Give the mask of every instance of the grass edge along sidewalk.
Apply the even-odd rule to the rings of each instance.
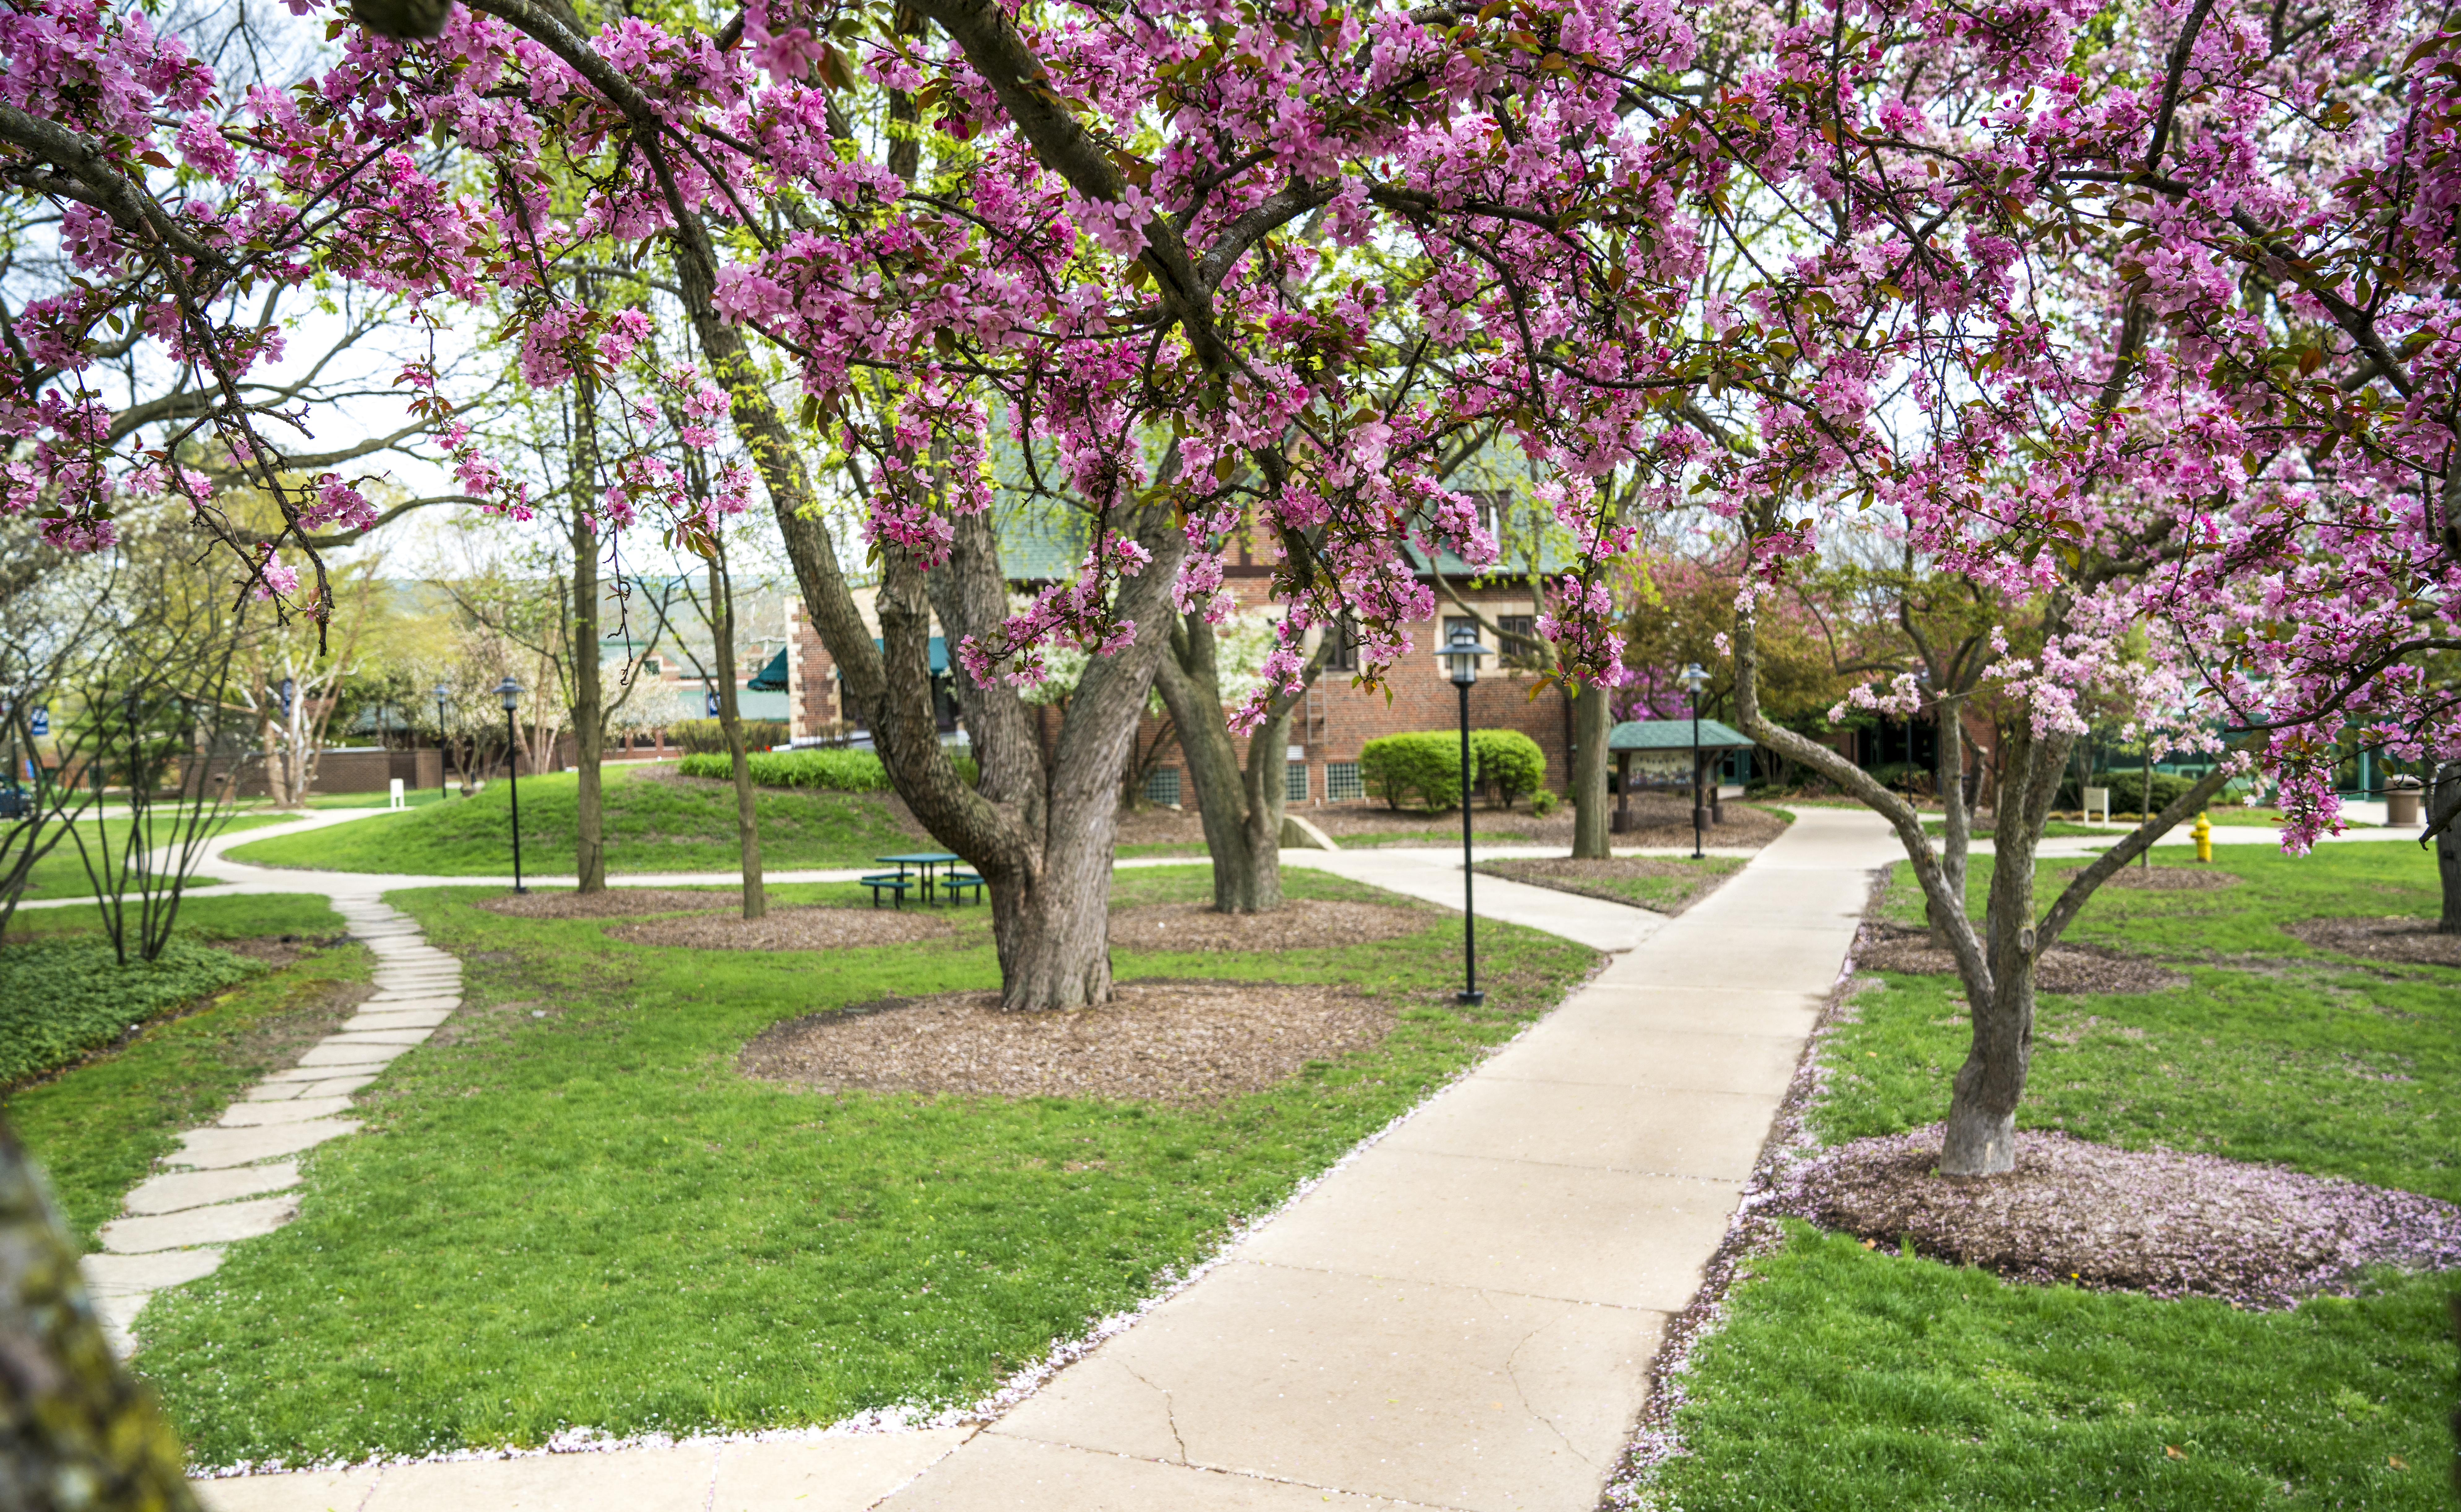
[[[955,939],[799,957],[625,945],[597,922],[512,919],[472,907],[465,890],[394,893],[436,943],[470,963],[456,1026],[396,1062],[362,1103],[363,1134],[313,1153],[299,1220],[233,1250],[216,1276],[156,1298],[139,1356],[202,1465],[321,1462],[541,1443],[577,1425],[616,1436],[823,1425],[867,1415],[965,1408],[1096,1320],[1137,1303],[1562,997],[1597,961],[1588,948],[1504,926],[1480,931],[1493,995],[1483,1011],[1453,1004],[1460,926],[1436,909],[1419,933],[1362,946],[1266,954],[1115,953],[1121,978],[1346,982],[1400,1001],[1396,1028],[1376,1049],[1313,1064],[1288,1084],[1201,1109],[1081,1098],[819,1093],[743,1079],[733,1067],[738,1048],[767,1026],[827,1006],[996,985],[982,914],[966,915]],[[1205,868],[1144,868],[1118,879],[1121,905],[1206,898]],[[1288,879],[1294,897],[1384,899],[1363,885],[1312,872]],[[781,887],[783,904],[823,893]]]
[[[2175,1508],[2447,1506],[2450,1274],[2374,1273],[2354,1297],[2316,1297],[2288,1311],[2244,1312],[2223,1302],[2022,1285],[1787,1221],[1743,1230],[1731,1286],[1703,1304],[1670,1381],[1671,1418],[1651,1424],[1615,1495],[1624,1504],[1704,1512],[1743,1508],[2081,1508],[2135,1502]],[[2162,1143],[2278,1161],[2322,1174],[2367,1176],[2411,1169],[2435,1187],[2434,1167],[2298,1128],[2314,1097],[2279,1087],[2269,1100],[2290,1122],[2272,1131],[2214,1118],[2240,1090],[2151,1101],[2154,1080],[2119,1076],[2132,1054],[2187,1080],[2213,1063],[2174,1068],[2183,1047],[2250,1062],[2252,1079],[2299,1061],[2256,1035],[2269,1016],[2220,996],[2210,1036],[2176,1022],[2232,975],[2277,983],[2279,1003],[2325,988],[2307,1013],[2411,1029],[2423,1051],[2452,1039],[2444,1018],[2461,1006],[2461,970],[2359,969],[2276,926],[2304,911],[2378,914],[2432,908],[2432,866],[2403,848],[2331,847],[2301,862],[2250,849],[2215,862],[2249,880],[2234,889],[2098,897],[2077,933],[2083,943],[2152,954],[2188,972],[2194,985],[2175,993],[2045,997],[2032,1097],[2019,1120],[2134,1147]],[[1962,1043],[1943,979],[1885,974],[1825,1025],[1814,1045],[1823,1084],[1799,1111],[1832,1140],[1937,1118]],[[2084,1129],[2061,1098],[2079,1076],[2118,1082],[2128,1102]],[[2454,1070],[2451,1054],[2411,1057],[2421,1098],[2435,1099]],[[2343,1075],[2351,1086],[2396,1092],[2377,1048]],[[2285,869],[2330,858],[2296,883]],[[2157,853],[2157,865],[2185,862],[2176,848]],[[1890,902],[1905,923],[1907,899],[1893,887]]]

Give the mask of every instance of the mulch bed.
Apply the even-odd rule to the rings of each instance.
[[[2119,869],[2100,885],[2107,887],[2160,891],[2204,891],[2238,886],[2243,879],[2235,874],[2202,865],[2187,866],[2155,865],[2149,868],[2139,864],[2131,863]]]
[[[2317,918],[2283,923],[2280,927],[2313,947],[2373,960],[2409,964],[2461,967],[2461,934],[2439,933],[2433,921],[2409,916],[2380,918]]]
[[[1439,918],[1432,910],[1352,901],[1291,900],[1282,908],[1267,913],[1242,915],[1219,913],[1203,904],[1158,904],[1118,908],[1110,916],[1110,943],[1115,948],[1184,951],[1263,951],[1336,948],[1420,933]]]
[[[781,1023],[755,1038],[739,1054],[737,1067],[746,1075],[828,1091],[850,1089],[1026,1097],[1090,1097],[1196,1106],[1287,1082],[1309,1062],[1373,1046],[1393,1027],[1396,1005],[1339,987],[1269,984],[1133,982],[1119,984],[1113,1003],[1089,1010],[1003,1012],[996,993],[975,992],[885,1002]]]
[[[2191,985],[2191,977],[2152,961],[2083,947],[2057,944],[2036,964],[2036,990],[2044,993],[2137,993],[2174,990]],[[1867,923],[1853,953],[1856,969],[1917,974],[1955,974],[1958,969],[1952,951],[1929,946],[1927,932]]]
[[[508,894],[479,901],[478,906],[502,914],[524,918],[582,919],[640,916],[683,910],[705,910],[739,907],[739,888],[691,889],[646,887],[612,887],[588,895],[567,890],[534,890],[522,895]]]
[[[763,918],[749,921],[740,916],[738,901],[736,910],[651,920],[608,929],[609,936],[631,943],[696,948],[763,950],[808,950],[901,944],[947,937],[953,932],[949,919],[927,911],[865,907],[771,906]]]
[[[2461,1206],[2414,1194],[2196,1154],[2121,1150],[2048,1131],[2019,1133],[2015,1172],[1986,1179],[1949,1179],[1934,1174],[1942,1145],[1941,1125],[1855,1141],[1830,1151],[1795,1174],[1775,1208],[1893,1248],[1905,1239],[1925,1255],[2034,1283],[2063,1283],[2161,1296],[2208,1295],[2248,1308],[2282,1308],[2321,1291],[2346,1291],[2365,1267],[2382,1264],[2438,1270],[2461,1266]]]
[[[1731,873],[1720,874],[1674,859],[1640,857],[1584,859],[1557,858],[1518,858],[1481,862],[1477,869],[1482,873],[1670,915],[1679,914],[1713,892]],[[1694,891],[1647,905],[1611,884],[1613,879],[1673,878],[1694,885]]]

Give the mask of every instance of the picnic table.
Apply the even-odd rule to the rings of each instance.
[[[876,863],[897,866],[900,879],[905,876],[910,866],[920,870],[920,897],[928,904],[932,900],[934,888],[934,868],[945,866],[952,868],[963,859],[953,853],[932,852],[929,853],[909,853],[875,856]]]

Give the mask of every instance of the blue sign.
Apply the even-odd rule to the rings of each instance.
[[[49,713],[47,706],[39,706],[32,712],[30,724],[32,735],[38,738],[48,736],[52,731]]]

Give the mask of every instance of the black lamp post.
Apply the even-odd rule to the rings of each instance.
[[[1704,813],[1701,798],[1702,760],[1700,746],[1700,694],[1708,678],[1706,671],[1696,662],[1687,665],[1678,678],[1689,693],[1692,724],[1692,815],[1695,830],[1695,848],[1693,859],[1703,859],[1702,839]]]
[[[499,684],[497,690],[505,714],[507,737],[507,771],[510,793],[512,841],[515,881],[513,891],[517,894],[526,893],[522,879],[521,848],[518,805],[518,753],[515,737],[514,716],[522,689],[508,673]]]
[[[1459,1003],[1475,1007],[1485,999],[1476,980],[1471,805],[1472,765],[1469,720],[1469,690],[1478,678],[1479,661],[1489,650],[1479,643],[1472,628],[1465,623],[1455,628],[1443,653],[1450,668],[1450,675],[1459,694],[1461,747],[1461,795],[1464,847],[1466,988],[1456,996]]]
[[[439,799],[450,799],[449,782],[446,772],[446,763],[448,741],[446,719],[446,705],[450,691],[448,685],[439,682],[434,690],[439,717]]]

